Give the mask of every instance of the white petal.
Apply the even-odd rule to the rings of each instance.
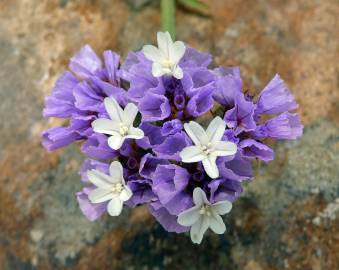
[[[144,45],[142,51],[143,52],[146,58],[153,62],[161,62],[162,60],[162,55],[159,49],[152,45]]]
[[[202,240],[204,234],[208,228],[209,226],[209,220],[205,217],[201,217],[196,223],[192,225],[190,232],[191,239],[193,243],[200,244]]]
[[[215,177],[216,179],[219,175],[219,171],[218,168],[216,164],[216,156],[212,156],[210,155],[202,161],[203,166],[208,176],[214,179]]]
[[[182,69],[178,66],[177,66],[174,68],[173,75],[176,79],[180,79],[179,80],[183,78],[183,73]]]
[[[130,127],[128,131],[128,136],[127,134],[126,138],[137,139],[142,139],[144,136],[144,134],[143,130],[142,130],[138,128]]]
[[[167,71],[165,71],[160,63],[154,62],[152,65],[152,75],[155,77],[159,77],[167,73],[165,72]]]
[[[120,162],[116,161],[113,161],[110,165],[109,169],[110,175],[114,183],[120,183],[123,177],[123,168]]]
[[[206,204],[210,205],[209,200],[208,202],[205,192],[200,188],[198,187],[194,189],[193,194],[193,200],[196,206],[200,207],[204,204]]]
[[[118,123],[108,119],[100,118],[101,119],[97,119],[92,122],[92,127],[95,132],[112,135],[119,133],[119,128]]]
[[[189,121],[191,122],[184,124],[184,128],[186,132],[192,140],[194,143],[194,144],[198,146],[203,145],[207,145],[209,141],[208,138],[208,137],[204,129],[197,123],[193,121]]]
[[[95,169],[88,171],[87,174],[89,181],[95,185],[96,186],[101,188],[110,190],[112,186],[112,179],[107,175],[97,170],[93,170]]]
[[[180,225],[185,226],[191,226],[195,223],[196,223],[199,218],[200,218],[199,207],[195,206],[196,207],[193,207],[184,211],[178,215],[178,217],[177,221]]]
[[[121,214],[123,206],[123,203],[117,195],[116,197],[112,198],[112,200],[108,203],[107,208],[107,212],[108,210],[109,215],[114,216],[119,216]]]
[[[106,97],[104,100],[104,102],[105,108],[111,119],[116,122],[121,123],[122,121],[123,111],[117,101],[112,97]]]
[[[158,32],[157,34],[157,38],[158,46],[159,48],[166,58],[168,58],[169,54],[169,46],[171,46],[173,42],[169,33],[167,32]]]
[[[133,125],[133,123],[138,112],[138,109],[136,105],[132,103],[128,103],[125,108],[123,114],[123,121],[124,125],[128,126]]]
[[[211,142],[215,142],[220,141],[224,134],[226,127],[226,123],[223,119],[218,116],[219,117],[215,117],[210,123],[206,131],[207,134]]]
[[[127,201],[132,197],[133,193],[130,188],[126,185],[124,188],[124,190],[120,193],[120,197],[119,195],[121,201]]]
[[[174,62],[174,63],[178,63],[179,61],[184,55],[186,49],[185,44],[181,41],[175,41],[172,46],[169,47],[169,56],[170,60]]]
[[[98,188],[91,191],[88,196],[89,200],[93,203],[101,203],[107,201],[111,199],[115,196],[113,192],[112,191],[100,188]]]
[[[220,141],[216,143],[215,143],[213,148],[213,152],[211,154],[215,156],[228,156],[236,154],[237,150],[237,146],[235,143],[226,141]]]
[[[108,138],[108,145],[114,150],[119,150],[122,145],[125,139],[125,137],[123,137],[119,134],[115,134],[117,135],[114,135]]]
[[[189,147],[185,147],[179,154],[182,160],[182,162],[187,163],[191,163],[201,161],[206,158],[206,155],[204,154],[199,146],[187,146]]]
[[[223,215],[230,212],[232,208],[232,203],[228,201],[221,201],[212,205],[212,208],[217,214],[222,215]]]
[[[209,219],[209,226],[213,232],[214,231],[217,234],[223,234],[225,232],[226,228],[226,227],[221,217],[217,214],[212,211],[212,214]]]

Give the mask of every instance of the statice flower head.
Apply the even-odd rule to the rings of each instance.
[[[69,71],[65,71],[57,81],[51,95],[47,97],[43,113],[45,117],[56,117],[66,119],[63,126],[53,127],[42,134],[43,145],[49,150],[55,150],[76,141],[81,141],[81,149],[86,158],[79,172],[84,186],[76,195],[80,209],[90,221],[98,220],[102,215],[119,216],[123,209],[147,205],[151,213],[167,232],[184,233],[189,231],[193,243],[201,243],[208,228],[216,234],[224,233],[226,229],[222,216],[229,212],[243,191],[243,183],[253,180],[253,161],[260,160],[266,163],[274,160],[274,151],[267,143],[267,138],[274,139],[294,140],[302,135],[303,127],[295,110],[298,106],[291,92],[280,76],[276,75],[256,97],[243,91],[243,81],[238,67],[224,67],[210,68],[212,58],[210,54],[197,51],[181,41],[173,41],[169,34],[160,32],[157,36],[158,46],[146,45],[139,51],[129,53],[121,64],[118,54],[105,50],[102,61],[87,44],[70,60]]]

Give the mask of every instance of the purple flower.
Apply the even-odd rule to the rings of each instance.
[[[209,70],[208,69],[199,67],[200,68],[191,69],[187,70],[187,73],[185,73],[184,77],[181,82],[183,88],[185,92],[188,97],[191,97],[200,91],[204,89],[214,89],[211,91],[214,91],[215,83],[213,73]]]
[[[180,161],[181,159],[179,155],[182,149],[190,145],[191,144],[189,139],[185,133],[184,132],[180,132],[173,135],[169,135],[162,143],[158,145],[153,148],[154,154],[155,152],[158,157],[165,159],[170,159]]]
[[[159,165],[166,165],[170,163],[165,159],[162,159],[154,156],[148,153],[141,158],[139,170],[140,175],[145,178],[152,179],[154,173],[156,169]]]
[[[227,179],[225,178],[218,178],[213,180],[207,185],[210,189],[210,201],[214,203],[215,202],[227,200],[232,202],[238,198],[241,194],[243,190],[239,181]]]
[[[141,99],[138,105],[138,108],[142,115],[142,120],[146,122],[162,120],[166,118],[170,115],[171,110],[168,99],[165,96],[149,92]]]
[[[214,103],[213,97],[212,96],[214,89],[214,87],[209,87],[211,88],[206,88],[202,89],[192,96],[188,102],[187,107],[187,112],[192,116],[196,117],[200,116],[208,111],[213,107]]]
[[[104,160],[108,159],[112,159],[118,155],[118,152],[112,149],[108,146],[107,140],[107,136],[103,134],[97,133],[95,133],[89,137],[86,142],[82,145],[81,149],[83,153],[92,158],[104,159]]]
[[[298,106],[292,94],[278,74],[268,83],[268,84],[263,90],[260,94],[258,100],[256,104],[256,108],[255,115],[266,114],[277,114],[296,109]]]
[[[156,219],[163,227],[166,231],[171,232],[181,233],[189,231],[189,227],[185,227],[178,224],[176,215],[171,215],[163,206],[159,201],[156,201],[149,204],[149,209],[151,213]]]
[[[278,139],[296,139],[302,136],[303,130],[303,126],[300,121],[299,115],[286,112],[278,116],[271,119],[267,121],[262,125],[258,127],[256,131],[254,132],[255,136],[259,138],[263,138],[268,137]]]
[[[83,182],[89,182],[87,174],[87,171],[94,169],[101,171],[106,174],[108,173],[109,168],[109,164],[95,160],[91,159],[86,159],[80,168],[79,173]]]
[[[246,101],[245,97],[242,93],[238,93],[235,98],[235,106],[233,109],[229,110],[225,113],[225,115],[224,119],[227,124],[227,126],[232,128],[234,129],[236,134],[238,134],[244,131],[251,131],[255,129],[256,128],[256,124],[253,117],[254,113],[254,104],[250,101]]]
[[[242,92],[243,85],[242,80],[240,76],[240,71],[238,67],[232,68],[218,68],[214,70],[216,83],[216,90],[214,93],[214,99],[221,104],[229,108],[233,107],[235,102],[235,98],[237,94]]]
[[[88,195],[91,191],[95,189],[95,186],[90,186],[92,187],[87,187],[83,188],[83,190],[77,193],[76,192],[77,199],[80,209],[87,219],[91,221],[94,221],[100,217],[106,212],[107,206],[107,202],[100,203],[94,204],[91,203],[88,197]]]
[[[264,144],[263,144],[252,139],[245,139],[239,143],[239,147],[243,149],[242,154],[244,157],[253,158],[258,158],[266,162],[268,162],[274,159],[274,154],[273,150]]]
[[[56,83],[51,96],[46,98],[43,114],[46,117],[50,117],[69,118],[70,123],[68,127],[58,127],[45,131],[42,135],[43,145],[49,150],[54,150],[65,146],[77,140],[81,140],[86,139],[93,134],[91,124],[98,116],[105,115],[105,111],[102,100],[107,96],[111,96],[115,97],[122,102],[125,100],[125,92],[119,87],[119,79],[117,75],[119,56],[110,51],[104,52],[104,64],[91,48],[90,46],[86,45],[76,54],[72,58],[69,65],[71,70],[76,76],[67,71],[63,73]]]
[[[153,191],[157,196],[160,202],[167,210],[171,215],[176,215],[193,205],[192,200],[192,196],[185,191],[189,181],[190,175],[185,169],[173,164],[168,165],[159,165],[155,171],[153,177],[153,183],[152,187]]]
[[[161,87],[160,79],[153,77],[152,72],[152,62],[146,59],[142,52],[132,52],[128,54],[128,55],[119,72],[121,78],[125,80],[130,83],[130,87],[128,91],[128,98],[133,101],[137,102],[147,93],[157,88],[157,87]]]
[[[148,149],[160,144],[164,141],[165,137],[162,136],[161,131],[161,127],[153,125],[149,123],[143,123],[138,127],[141,128],[144,132],[144,138],[141,139],[136,141],[137,145],[142,148],[144,149]]]
[[[71,58],[69,67],[76,75],[83,79],[86,79],[91,76],[95,74],[98,70],[102,68],[102,63],[100,59],[89,45],[85,45],[80,51]]]
[[[68,145],[73,142],[82,138],[79,134],[69,127],[57,127],[46,130],[42,135],[42,143],[45,148],[49,151],[52,151],[63,147]]]
[[[152,185],[151,180],[147,179],[135,179],[136,176],[131,176],[128,180],[128,186],[129,186],[133,193],[132,197],[126,202],[126,205],[132,208],[138,205],[139,205],[151,202],[152,200],[156,199],[156,197],[152,190]]]
[[[204,53],[202,53],[190,47],[186,47],[186,49],[185,53],[183,57],[179,63],[180,67],[185,68],[206,67],[212,62],[212,58],[210,54]]]
[[[228,179],[239,181],[247,180],[253,177],[252,162],[242,157],[241,154],[237,154],[231,161],[227,157],[225,158],[222,157],[217,160],[217,162],[221,177]]]
[[[53,88],[51,96],[45,98],[45,107],[43,110],[43,117],[52,117],[67,118],[69,117],[78,110],[74,107],[74,102],[75,100],[73,94],[73,90],[79,82],[71,72],[65,71],[59,78],[56,83],[54,88]]]
[[[162,128],[161,129],[161,134],[164,136],[172,135],[179,132],[183,129],[183,126],[180,120],[176,119],[173,120],[169,121],[168,121],[164,123]]]

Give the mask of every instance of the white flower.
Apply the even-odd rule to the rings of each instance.
[[[125,139],[129,138],[136,139],[140,139],[144,137],[144,133],[141,129],[133,127],[133,123],[138,112],[137,106],[132,103],[127,104],[124,110],[122,109],[114,98],[110,97],[106,97],[104,100],[104,104],[107,112],[111,119],[101,118],[97,119],[92,122],[92,127],[95,132],[111,135],[108,139],[108,144],[112,149],[117,150],[121,147]]]
[[[183,57],[186,48],[183,42],[179,41],[173,42],[171,37],[168,32],[158,32],[157,34],[158,48],[154,46],[150,45],[145,45],[142,50],[146,58],[153,62],[152,69],[152,73],[154,77],[159,77],[165,74],[169,75],[173,75],[175,78],[180,79],[183,77],[183,73],[182,69],[178,66],[179,60]]]
[[[93,183],[97,188],[90,192],[88,196],[90,201],[95,204],[96,203],[100,203],[108,201],[107,208],[108,213],[112,216],[116,216],[120,215],[123,207],[123,203],[131,198],[132,192],[129,187],[125,183],[123,176],[123,170],[122,166],[119,161],[115,161],[111,163],[109,170],[110,175],[107,175],[97,170],[93,169],[87,172],[88,177],[89,181]]]
[[[185,124],[184,128],[189,137],[191,138],[195,145],[184,148],[180,153],[181,160],[185,163],[190,163],[202,161],[203,166],[207,174],[212,178],[216,178],[219,176],[219,172],[218,168],[216,164],[216,158],[219,156],[225,156],[234,155],[237,151],[237,146],[235,143],[226,141],[221,141],[226,127],[226,122],[219,117],[215,117],[209,125],[206,131],[197,123],[193,121]]]
[[[212,204],[207,200],[205,192],[200,188],[195,188],[193,192],[193,199],[195,206],[179,214],[177,220],[180,225],[185,226],[191,226],[190,233],[191,239],[193,243],[200,244],[202,240],[204,234],[208,228],[209,228],[217,234],[222,234],[226,231],[226,227],[220,215],[223,215],[231,211],[232,206],[231,202],[227,201],[222,201]]]

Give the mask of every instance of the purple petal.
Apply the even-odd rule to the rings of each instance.
[[[85,45],[85,46],[81,48],[82,49],[71,58],[69,67],[75,74],[81,78],[85,79],[92,75],[94,75],[96,71],[102,68],[102,63],[100,59],[89,45]]]
[[[240,72],[238,67],[233,68],[219,68],[214,70],[216,77],[216,90],[214,93],[214,99],[221,104],[229,108],[233,108],[235,101],[235,97],[237,94],[242,92],[243,83],[240,76]]]
[[[75,87],[74,92],[75,101],[75,105],[79,110],[86,111],[93,111],[97,112],[105,110],[103,102],[104,96],[98,94],[86,81],[80,83]]]
[[[159,157],[152,156],[152,155],[148,153],[141,158],[139,171],[140,175],[146,178],[151,179],[158,165],[165,165],[170,163],[167,160],[158,158]]]
[[[148,149],[153,147],[153,146],[161,144],[164,140],[166,138],[162,136],[161,131],[161,127],[153,125],[149,123],[143,123],[138,127],[141,128],[144,132],[144,138],[140,139],[141,140],[136,140],[137,145],[142,148],[144,149]]]
[[[155,171],[153,177],[153,182],[152,189],[159,199],[160,203],[165,207],[170,214],[176,215],[189,208],[193,205],[192,196],[184,190],[187,186],[189,181],[190,176],[188,172],[183,168],[173,164],[168,165],[159,165]]]
[[[179,132],[183,129],[183,126],[180,120],[176,119],[173,120],[169,121],[168,121],[164,123],[162,128],[161,129],[161,134],[164,136],[172,135]]]
[[[109,82],[114,85],[117,85],[118,80],[118,76],[117,74],[120,58],[121,57],[117,54],[109,50],[105,51],[104,51],[103,55],[104,59],[106,74],[107,72],[106,77],[107,77]]]
[[[180,233],[190,231],[188,230],[191,228],[182,226],[177,223],[177,219],[176,215],[172,215],[162,206],[160,202],[157,201],[150,204],[149,207],[151,213],[162,226],[166,231]]]
[[[240,196],[243,191],[243,190],[239,181],[221,178],[219,178],[211,181],[208,185],[209,188],[211,193],[210,197],[210,201],[213,203],[220,201],[222,201],[227,200],[232,202]]]
[[[170,115],[171,110],[168,99],[164,96],[149,92],[141,99],[138,105],[139,111],[141,112],[142,116],[142,120],[146,122],[162,120],[166,118]]]
[[[286,112],[280,115],[265,122],[263,126],[259,127],[259,131],[254,133],[259,137],[258,135],[265,135],[272,138],[279,139],[296,139],[302,136],[303,130],[303,126],[300,121],[299,115]]]
[[[180,60],[179,65],[180,67],[185,68],[203,67],[207,67],[212,61],[212,57],[211,55],[206,53],[202,53],[190,47],[186,47],[186,50],[184,55],[182,59]]]
[[[87,172],[92,169],[95,169],[100,171],[106,174],[108,174],[109,169],[109,165],[110,164],[91,159],[86,159],[83,163],[80,168],[79,173],[83,182],[89,182],[87,175]]]
[[[263,144],[252,139],[245,139],[239,143],[239,147],[243,150],[242,152],[243,156],[250,158],[258,158],[266,162],[268,162],[274,159],[274,151],[269,147],[264,144]]]
[[[107,204],[106,202],[102,203],[94,204],[91,203],[88,198],[88,194],[96,187],[92,186],[90,187],[83,188],[83,190],[77,193],[76,194],[80,209],[87,219],[91,221],[94,221],[100,217],[106,212]]]
[[[277,114],[296,109],[298,106],[292,94],[285,84],[284,82],[277,73],[274,78],[267,85],[260,94],[256,106],[257,104],[256,111],[256,115],[265,114]]]
[[[95,133],[89,137],[86,142],[82,145],[81,149],[83,153],[92,158],[104,159],[112,159],[118,155],[118,152],[113,150],[109,147],[107,142],[107,138],[108,137],[103,134]]]
[[[184,132],[180,132],[173,135],[169,135],[161,144],[154,147],[153,150],[156,155],[161,158],[166,159],[171,159],[179,161],[181,160],[179,153],[186,147],[190,145],[190,141],[186,134]]]
[[[239,181],[247,180],[253,177],[252,165],[251,161],[244,159],[241,155],[237,154],[234,159],[230,160],[228,160],[226,156],[226,158],[219,158],[217,161],[218,166],[220,174],[223,178]]]
[[[195,117],[197,117],[205,113],[210,110],[213,106],[214,105],[214,101],[212,96],[214,89],[212,86],[211,87],[207,87],[202,89],[195,94],[189,101],[187,105],[187,112],[191,115]]]
[[[125,204],[132,208],[142,204],[148,203],[155,199],[156,199],[156,197],[152,190],[151,185],[151,181],[146,179],[135,179],[131,180],[128,180],[128,185],[131,189],[133,193],[132,197]]]
[[[225,115],[224,119],[227,124],[227,126],[234,129],[236,134],[238,134],[244,131],[251,131],[255,129],[256,128],[256,124],[253,117],[254,113],[254,104],[250,101],[246,101],[245,97],[242,93],[238,93],[235,100],[235,106],[233,109],[229,110],[225,113]]]
[[[66,71],[59,78],[56,83],[54,88],[53,88],[51,96],[45,98],[45,107],[43,111],[43,117],[52,117],[67,118],[71,116],[76,110],[74,106],[73,90],[79,82],[70,72]]]
[[[45,148],[49,151],[52,151],[63,147],[68,145],[77,140],[83,139],[82,138],[79,134],[69,127],[56,127],[46,130],[42,135],[42,143]]]

